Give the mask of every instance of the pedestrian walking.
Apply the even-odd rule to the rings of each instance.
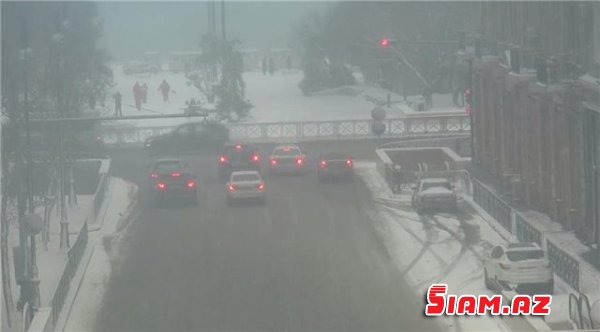
[[[115,104],[115,117],[122,117],[122,107],[121,102],[122,96],[120,92],[118,91],[114,94]]]
[[[144,82],[141,87],[142,104],[146,104],[147,100],[148,87],[146,83]]]
[[[267,57],[263,57],[262,62],[262,69],[263,75],[266,75],[267,74],[268,66],[267,61]]]
[[[433,102],[432,97],[433,93],[432,88],[430,85],[426,85],[423,92],[423,97],[425,101],[425,105],[427,109],[433,107]]]
[[[169,85],[165,79],[164,78],[158,89],[162,93],[163,99],[164,102],[168,102],[169,100],[170,85]]]
[[[141,84],[140,86],[139,82],[136,82],[133,87],[133,91],[135,102],[136,107],[138,111],[141,111],[142,91]]]
[[[269,57],[268,62],[268,70],[270,75],[272,75],[274,74],[276,69],[275,67],[275,63],[273,58],[271,57]]]
[[[394,163],[392,168],[393,174],[393,182],[392,191],[397,194],[401,192],[403,183],[402,184],[403,178],[402,173],[402,169],[401,165]]]

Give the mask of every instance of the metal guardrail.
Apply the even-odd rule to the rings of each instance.
[[[65,302],[66,297],[70,288],[70,283],[75,274],[81,260],[81,258],[87,246],[88,238],[88,224],[86,219],[81,229],[74,244],[67,253],[68,259],[64,269],[63,273],[57,286],[54,295],[51,300],[50,305],[52,309],[51,314],[52,326],[56,326],[60,313]]]
[[[518,240],[524,242],[534,242],[541,246],[542,246],[542,233],[527,222],[525,218],[521,214],[517,212],[515,213],[516,229],[516,235]]]
[[[96,192],[94,196],[93,205],[94,203],[94,222],[96,222],[101,207],[104,199],[108,178],[108,174],[102,174],[101,173],[100,178]]]
[[[473,179],[472,183],[473,189],[473,197],[474,201],[495,219],[504,228],[509,232],[512,233],[512,221],[511,212],[512,210],[510,206],[486,188],[477,180]]]
[[[384,134],[377,136],[371,132],[372,119],[348,120],[269,123],[254,123],[232,124],[228,125],[231,139],[250,141],[267,141],[290,140],[299,141],[349,139],[365,139],[379,137],[427,137],[463,135],[470,133],[470,122],[467,114],[446,114],[424,115],[419,114],[414,116],[405,116],[401,118],[383,120],[386,130]],[[148,138],[157,135],[163,134],[170,131],[173,127],[163,126],[159,127],[107,127],[103,129],[103,140],[106,145],[118,145],[139,144]]]
[[[597,326],[592,318],[590,302],[588,297],[586,294],[580,293],[577,295],[573,293],[569,293],[569,317],[573,323],[575,323],[577,330],[592,330],[600,327],[600,326]]]
[[[562,250],[548,239],[547,241],[547,251],[550,264],[555,273],[568,283],[572,287],[576,290],[580,291],[580,283],[579,262],[570,255]]]

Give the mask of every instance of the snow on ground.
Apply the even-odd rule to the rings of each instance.
[[[375,163],[357,163],[356,170],[372,192],[377,208],[373,212],[375,220],[381,220],[380,230],[386,240],[392,256],[405,279],[413,286],[418,295],[424,295],[432,283],[447,283],[451,294],[494,294],[484,286],[482,258],[496,245],[507,242],[478,214],[460,214],[456,216],[448,214],[438,214],[427,217],[418,215],[411,207],[411,198],[409,193],[397,195],[393,194],[375,167]],[[506,330],[501,319],[489,316],[471,317],[465,316],[443,319],[444,328],[460,331],[484,330],[489,331]],[[464,238],[459,219],[480,225],[481,243],[467,247],[463,244]],[[556,276],[555,294],[562,296],[569,293],[569,287]]]
[[[250,111],[250,116],[245,122],[252,123],[267,122],[318,121],[360,119],[369,119],[375,104],[386,100],[388,91],[361,83],[357,85],[327,90],[311,96],[303,96],[297,84],[302,80],[302,71],[279,71],[272,75],[264,75],[258,71],[251,71],[243,74],[246,85],[246,97],[254,106]],[[123,74],[121,66],[114,64],[113,69],[115,85],[111,93],[118,91],[122,93],[123,115],[154,114],[167,114],[182,113],[188,99],[204,100],[203,94],[190,84],[184,74],[165,71],[155,74],[147,74],[127,75]],[[179,119],[151,119],[111,122],[109,126],[123,125],[136,126],[169,126],[197,120],[193,119],[178,118]],[[135,82],[148,83],[148,99],[140,113],[136,110],[132,89]],[[392,106],[388,111],[388,117],[394,117],[415,112],[402,101],[402,97],[392,93]],[[433,101],[439,105],[432,111],[461,111],[449,104],[448,95],[435,95]],[[173,91],[168,102],[163,102],[161,93],[157,89],[163,79],[167,80]],[[103,112],[106,115],[114,115],[114,101],[111,97]],[[409,96],[409,101],[417,100],[421,96]]]
[[[247,72],[244,76],[247,87],[247,97],[255,107],[251,110],[252,118],[247,122],[278,122],[328,120],[361,119],[370,118],[373,104],[364,99],[351,94],[340,93],[336,94],[321,94],[308,97],[302,95],[301,90],[297,87],[302,77],[302,72],[277,73],[273,76],[264,75],[260,72]]]
[[[71,305],[70,313],[64,309],[60,316],[68,315],[65,318],[66,323],[64,327],[66,331],[92,331],[96,314],[102,302],[111,273],[111,264],[105,243],[114,243],[115,239],[119,237],[119,232],[125,228],[128,221],[132,218],[131,214],[134,210],[137,186],[125,180],[112,177],[110,181],[107,198],[110,199],[104,204],[106,211],[103,225],[99,232],[91,232],[88,245],[88,250],[93,250],[92,255],[89,262],[81,261],[87,265],[82,272],[82,281],[75,277],[72,282],[72,290],[77,288],[75,303],[65,305]]]

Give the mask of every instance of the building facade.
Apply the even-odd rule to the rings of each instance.
[[[474,17],[480,18],[473,38],[474,52],[464,60],[472,63],[470,75],[473,97],[474,163],[491,176],[504,193],[516,202],[544,213],[574,232],[586,243],[600,243],[599,227],[600,219],[600,2],[483,2],[474,4]]]

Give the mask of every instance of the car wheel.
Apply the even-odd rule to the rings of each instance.
[[[493,288],[487,272],[487,269],[484,268],[484,281],[486,289],[490,290],[494,290],[491,288]]]
[[[198,204],[198,197],[196,192],[195,194],[190,197],[190,205],[193,206],[197,206]]]

